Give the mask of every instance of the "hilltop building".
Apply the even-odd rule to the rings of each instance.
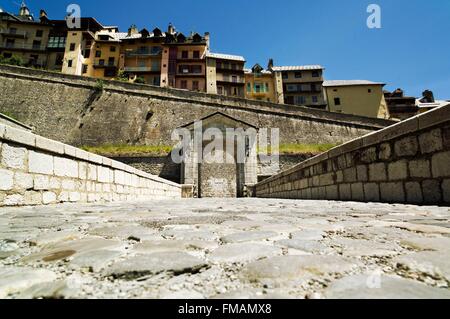
[[[363,80],[336,80],[334,81],[326,81],[323,83],[325,98],[327,105],[327,110],[334,112],[386,119],[389,119],[389,113],[386,101],[383,92],[384,83],[380,83]]]

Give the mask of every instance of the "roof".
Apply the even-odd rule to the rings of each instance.
[[[241,56],[225,54],[220,53],[216,53],[208,52],[206,56],[210,58],[213,58],[227,60],[231,60],[245,62],[245,58]]]
[[[323,86],[326,87],[345,86],[350,86],[369,85],[379,85],[383,86],[387,85],[385,83],[368,81],[369,80],[331,80],[329,81],[324,81]]]
[[[450,102],[449,101],[441,100],[435,100],[435,102],[431,103],[424,103],[419,100],[421,99],[416,99],[416,105],[420,108],[435,108],[448,105]]]
[[[303,66],[276,66],[272,67],[272,70],[276,72],[289,71],[296,71],[315,70],[322,70],[325,68],[319,65],[305,65]]]
[[[179,128],[187,128],[193,126],[196,122],[203,121],[207,120],[216,116],[219,116],[224,117],[228,119],[245,125],[246,126],[252,127],[256,129],[257,129],[257,127],[249,123],[233,117],[227,114],[220,112],[216,112],[197,120],[184,125]]]

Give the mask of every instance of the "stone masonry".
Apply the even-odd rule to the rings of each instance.
[[[161,198],[181,198],[181,186],[141,171],[116,161],[90,153],[74,147],[47,139],[23,130],[0,124],[0,206],[41,205],[69,202],[103,202],[137,200],[145,200]]]
[[[424,204],[450,204],[450,105],[448,105],[355,140],[333,149],[266,180],[256,186],[256,197],[279,198],[308,199],[351,200],[355,201]]]

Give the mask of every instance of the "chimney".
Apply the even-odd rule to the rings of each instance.
[[[271,58],[270,57],[268,64],[268,70],[272,70],[272,69],[274,65],[274,60]]]
[[[175,29],[173,25],[171,24],[173,23],[169,23],[168,28],[168,32],[169,34],[173,34],[175,33]]]
[[[132,24],[128,30],[128,36],[134,35],[139,33],[139,32],[136,25],[133,24],[133,26]]]
[[[210,34],[209,32],[205,32],[204,36],[205,42],[206,40],[207,49],[209,52],[210,46]]]
[[[433,92],[430,90],[426,90],[422,93],[423,97],[421,101],[421,102],[426,103],[434,103],[435,101]]]
[[[46,11],[41,9],[40,12],[40,18],[45,18],[43,17],[47,18],[48,17]]]

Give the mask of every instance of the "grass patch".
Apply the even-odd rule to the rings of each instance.
[[[289,155],[310,154],[319,154],[327,151],[341,144],[281,144],[279,148],[279,151],[281,155]],[[259,152],[265,151],[263,149],[259,149]],[[271,150],[269,147],[269,152],[270,154]]]
[[[172,151],[173,147],[166,145],[151,146],[145,145],[103,145],[101,146],[85,146],[81,147],[83,150],[104,156],[112,157],[129,156],[166,156]],[[327,151],[340,144],[280,144],[280,154],[283,155],[319,154]],[[259,154],[264,150],[258,149]],[[269,152],[270,154],[270,147]]]
[[[83,150],[104,156],[114,157],[125,156],[139,156],[144,155],[161,156],[165,156],[169,154],[172,150],[172,146],[162,145],[157,146],[139,145],[105,145],[101,146],[95,146],[93,147],[89,146],[85,146],[81,147]]]

